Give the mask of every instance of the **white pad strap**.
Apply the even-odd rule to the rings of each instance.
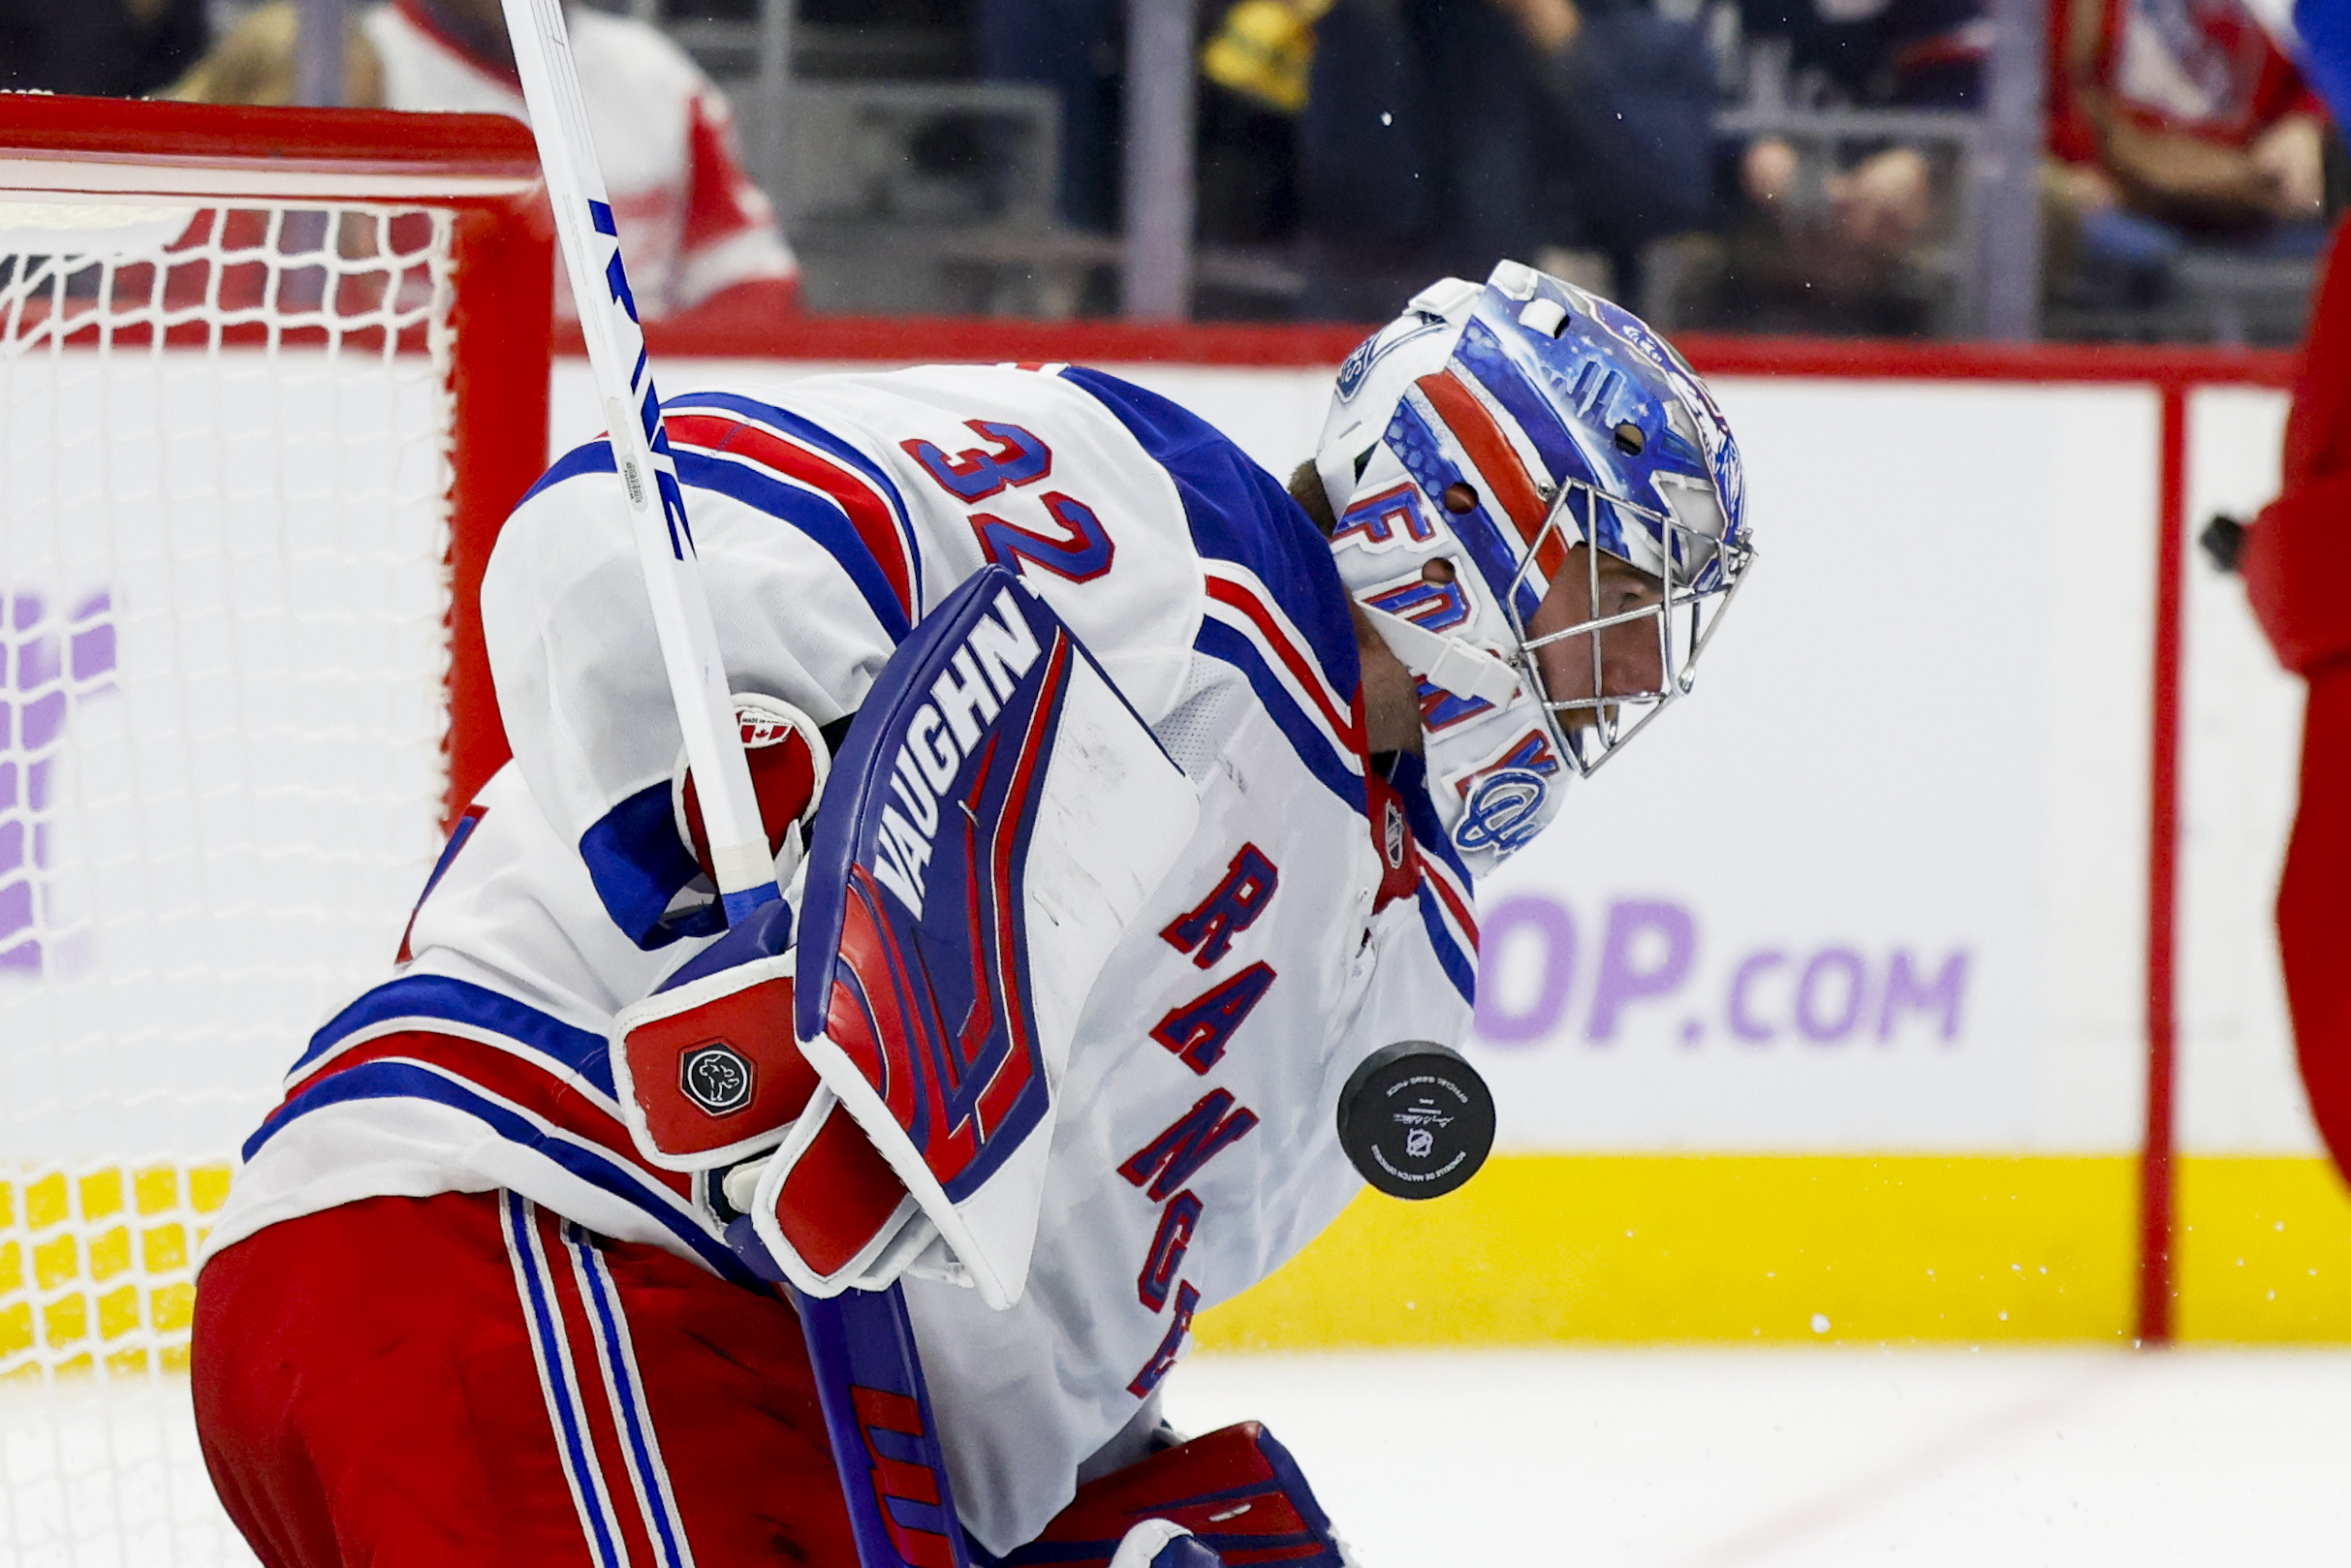
[[[1389,647],[1408,669],[1433,685],[1461,697],[1478,699],[1498,706],[1507,703],[1520,689],[1520,674],[1512,665],[1494,652],[1464,641],[1432,633],[1406,618],[1358,602],[1362,611]]]

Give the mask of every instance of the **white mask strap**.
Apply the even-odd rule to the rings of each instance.
[[[1433,633],[1405,618],[1359,602],[1359,608],[1405,668],[1432,684],[1458,697],[1478,699],[1497,706],[1505,705],[1520,689],[1520,676],[1510,662],[1492,651],[1461,640]]]

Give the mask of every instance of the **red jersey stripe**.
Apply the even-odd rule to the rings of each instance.
[[[691,1198],[691,1178],[683,1174],[655,1170],[643,1164],[623,1124],[527,1054],[432,1031],[414,1030],[384,1035],[355,1047],[334,1058],[329,1071],[304,1078],[287,1095],[288,1102],[335,1075],[366,1062],[389,1059],[405,1060],[439,1069],[536,1115],[627,1164],[633,1172],[685,1198]]]
[[[915,612],[911,557],[891,506],[859,476],[828,456],[776,432],[727,415],[672,413],[664,421],[672,442],[711,454],[746,459],[821,491],[839,505],[886,578],[898,604],[911,621]]]
[[[1216,562],[1207,564],[1207,584],[1208,596],[1243,613],[1256,628],[1262,641],[1276,654],[1300,686],[1308,694],[1330,731],[1359,760],[1366,748],[1360,727],[1352,719],[1352,708],[1344,715],[1338,710],[1336,695],[1316,663],[1283,630],[1263,597],[1245,584],[1215,570]]]

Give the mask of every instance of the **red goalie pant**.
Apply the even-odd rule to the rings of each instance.
[[[855,1553],[799,1324],[783,1301],[743,1291],[656,1247],[605,1240],[509,1192],[364,1200],[269,1228],[212,1258],[201,1275],[194,1328],[194,1396],[204,1458],[226,1509],[267,1568],[522,1568],[780,1564],[855,1568]]]

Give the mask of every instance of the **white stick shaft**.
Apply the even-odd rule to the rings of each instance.
[[[570,51],[560,0],[502,0],[555,219],[557,235],[609,428],[671,690],[730,924],[774,894],[774,876],[675,470]]]

